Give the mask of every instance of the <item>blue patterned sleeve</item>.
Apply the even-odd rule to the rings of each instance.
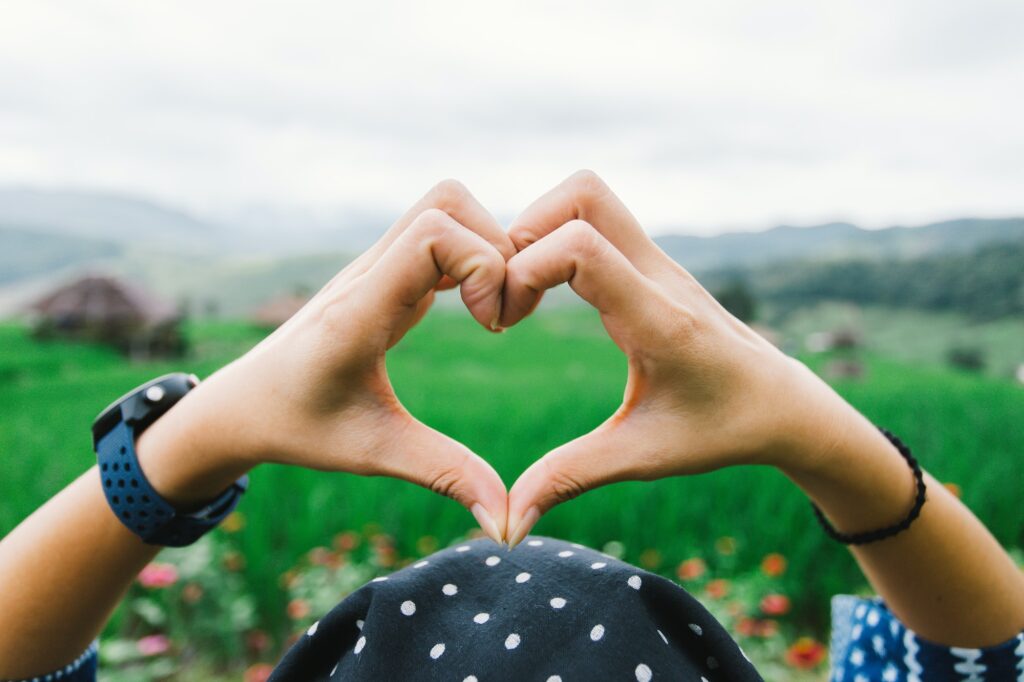
[[[923,681],[1024,682],[1024,632],[999,645],[983,648],[963,648],[942,646],[920,638],[893,615],[880,599],[864,599],[841,594],[832,600],[831,682],[919,682]]]
[[[94,641],[87,650],[71,663],[57,670],[22,680],[17,682],[74,682],[95,682],[97,678],[98,652],[98,643]]]

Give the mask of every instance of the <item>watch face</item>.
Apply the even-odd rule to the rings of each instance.
[[[93,422],[92,430],[94,447],[121,419],[140,425],[136,430],[136,435],[198,384],[198,378],[184,373],[173,373],[159,377],[133,389],[116,400],[103,410]]]

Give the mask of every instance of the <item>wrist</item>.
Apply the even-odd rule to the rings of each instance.
[[[237,479],[251,470],[253,463],[248,461],[231,445],[232,425],[218,418],[216,411],[209,409],[208,395],[202,384],[182,399],[144,431],[136,440],[136,451],[140,465],[151,486],[168,502],[180,511],[186,512],[198,509],[228,489]]]

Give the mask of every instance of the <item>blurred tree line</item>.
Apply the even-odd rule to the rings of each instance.
[[[907,260],[853,260],[819,263],[803,263],[761,270],[749,274],[749,281],[758,297],[792,305],[798,305],[823,300],[842,300],[856,303],[963,312],[981,320],[1024,314],[1024,242],[987,245],[972,253],[946,254]]]

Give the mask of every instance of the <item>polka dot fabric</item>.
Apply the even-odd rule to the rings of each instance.
[[[479,540],[446,549],[351,594],[294,645],[273,673],[272,682],[320,680],[564,680],[621,680],[628,681],[673,680],[740,681],[761,679],[730,636],[698,602],[675,583],[581,546],[543,537],[532,537],[510,552],[487,540]]]

